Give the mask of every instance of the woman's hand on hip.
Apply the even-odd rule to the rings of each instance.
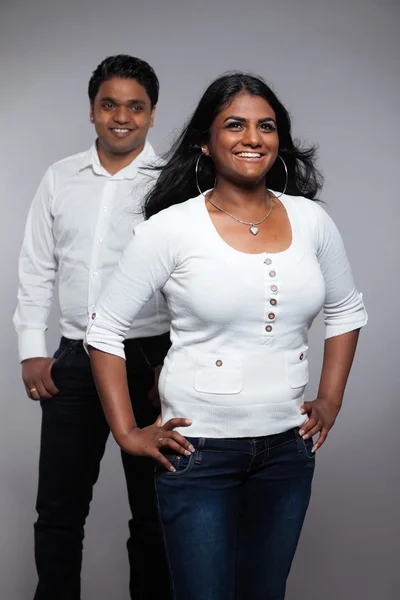
[[[161,426],[161,417],[159,417],[155,423],[141,429],[136,427],[129,431],[124,437],[117,440],[122,449],[126,452],[134,455],[151,457],[160,462],[168,471],[175,471],[175,469],[162,453],[162,450],[167,450],[172,452],[189,456],[195,449],[184,437],[174,430],[176,427],[187,427],[193,424],[191,420],[183,418],[175,418],[171,419]]]
[[[312,449],[313,453],[322,446],[326,439],[329,431],[334,424],[341,406],[327,399],[323,398],[317,398],[316,400],[309,402],[304,402],[300,409],[301,414],[307,414],[308,418],[299,431],[300,436],[304,439],[307,439],[316,435],[319,433],[318,438]]]

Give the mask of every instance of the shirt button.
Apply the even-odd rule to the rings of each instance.
[[[270,304],[274,306],[277,304],[277,300],[275,299],[270,299]]]
[[[269,272],[269,276],[271,277],[275,277],[276,276],[276,272],[272,270],[272,271]]]
[[[221,367],[223,364],[222,360],[218,359],[215,364],[216,364],[217,367]]]
[[[275,319],[275,313],[269,313],[268,316],[269,319],[271,320]]]
[[[277,292],[278,290],[278,289],[277,285],[271,285],[270,288],[272,292]]]
[[[93,276],[98,276],[98,272],[96,271],[94,271],[93,274]]]
[[[93,321],[96,317],[96,313],[94,311],[91,316],[91,317]]]
[[[271,332],[272,331],[272,327],[273,326],[269,325],[265,327],[265,329],[267,332]]]
[[[271,265],[272,261],[270,258],[268,258],[263,262],[267,265]]]
[[[104,206],[103,209],[104,212],[107,212],[108,208],[107,206]]]
[[[98,243],[102,243],[103,239],[104,238],[99,238],[98,241]]]

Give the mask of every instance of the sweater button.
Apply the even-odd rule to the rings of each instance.
[[[91,317],[93,321],[96,317],[96,313],[94,311],[91,316]]]
[[[222,360],[218,359],[215,364],[216,364],[217,367],[221,367],[223,364]]]
[[[300,360],[303,360],[304,357],[304,353],[301,353],[299,357]]]
[[[269,276],[271,277],[275,277],[276,276],[276,272],[273,270],[269,272]]]
[[[270,258],[268,258],[263,262],[267,265],[271,265],[272,261]]]
[[[275,313],[272,313],[272,312],[268,314],[268,318],[271,320],[275,319]]]
[[[269,325],[265,327],[265,329],[267,332],[271,332],[272,331],[272,327],[273,326]]]
[[[270,299],[270,303],[273,307],[274,306],[277,304],[277,300],[275,299]]]
[[[277,292],[278,290],[278,289],[277,285],[272,285],[271,284],[270,289],[273,292]]]

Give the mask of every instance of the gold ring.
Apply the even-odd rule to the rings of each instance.
[[[37,388],[34,387],[29,390],[31,392],[29,393],[37,392]]]

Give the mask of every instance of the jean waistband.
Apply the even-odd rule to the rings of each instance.
[[[143,350],[143,338],[132,338],[124,341],[125,352],[127,356],[134,357],[141,357],[148,362]],[[62,336],[60,342],[60,347],[62,351],[68,349],[77,353],[87,354],[83,344],[83,339],[73,340]]]
[[[169,331],[166,333],[150,337],[132,338],[126,339],[124,343],[126,357],[129,362],[134,361],[140,363],[142,358],[147,365],[154,367],[162,364],[171,344],[170,339]],[[69,348],[75,353],[86,354],[82,339],[76,340],[69,339],[63,336],[61,339],[60,346],[62,350]]]
[[[184,437],[194,446],[197,451],[235,452],[252,453],[257,453],[264,450],[271,449],[290,442],[297,441],[299,438],[298,428],[293,428],[281,433],[258,437],[234,438],[194,438],[187,436]]]
[[[138,347],[142,345],[147,345],[153,343],[159,342],[165,340],[169,340],[169,332],[157,336],[142,338],[129,338],[124,341],[124,347]],[[83,347],[83,339],[74,340],[61,335],[60,344],[65,347],[69,345],[72,347]]]

